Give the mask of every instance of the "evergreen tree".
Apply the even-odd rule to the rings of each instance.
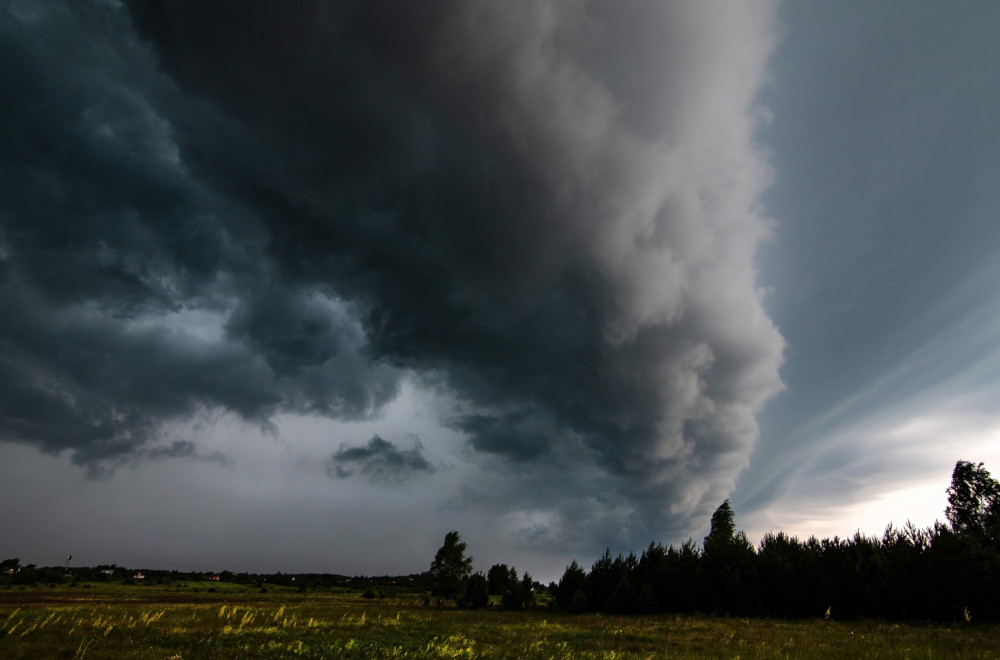
[[[743,532],[736,532],[734,513],[727,498],[712,516],[710,534],[705,538],[703,559],[705,596],[710,610],[729,613],[746,612],[752,608],[750,588],[754,578],[755,552]]]
[[[557,606],[568,609],[572,606],[575,597],[578,591],[581,592],[585,589],[587,578],[585,570],[574,560],[566,569],[555,591],[555,595]]]
[[[506,589],[510,579],[511,571],[506,564],[495,564],[487,572],[488,587],[490,595],[502,595]]]
[[[735,516],[730,504],[730,500],[726,499],[712,515],[709,535],[704,538],[704,550],[706,555],[725,553],[732,544],[735,536]]]

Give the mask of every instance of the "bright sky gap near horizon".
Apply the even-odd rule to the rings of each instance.
[[[501,561],[548,581],[571,561],[704,537],[712,511],[727,497],[753,542],[770,529],[804,537],[880,533],[887,523],[942,521],[951,469],[960,458],[1000,471],[1000,5],[993,2],[592,2],[199,2],[192,0],[0,0],[0,530],[0,555],[52,566],[63,562],[210,570],[401,574],[426,570],[446,531],[459,530],[479,571]]]

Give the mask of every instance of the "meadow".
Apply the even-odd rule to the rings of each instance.
[[[366,598],[344,589],[301,593],[293,588],[272,587],[265,593],[249,585],[199,583],[170,585],[131,585],[99,583],[0,589],[0,658],[111,658],[173,660],[200,658],[591,658],[612,659],[631,658],[1000,658],[1000,625],[971,623],[910,625],[872,621],[746,619],[683,615],[615,616],[603,614],[574,615],[543,606],[514,612],[493,608],[465,610],[428,604],[420,594],[398,594],[392,597]]]

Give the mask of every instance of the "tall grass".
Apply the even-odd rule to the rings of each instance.
[[[169,594],[137,600],[128,590],[78,592],[42,590],[0,593],[0,658],[110,658],[174,660],[197,658],[588,658],[853,658],[1000,657],[1000,627],[974,624],[908,626],[869,621],[843,622],[834,620],[790,621],[677,616],[618,617],[595,614],[576,616],[542,608],[513,613],[492,609],[469,611],[424,606],[419,598],[367,600],[348,594],[274,592],[265,595],[234,591],[179,600]]]

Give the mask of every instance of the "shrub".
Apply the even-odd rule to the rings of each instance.
[[[463,601],[463,605],[474,608],[486,606],[489,602],[489,590],[487,578],[480,571],[471,576],[468,581]]]

